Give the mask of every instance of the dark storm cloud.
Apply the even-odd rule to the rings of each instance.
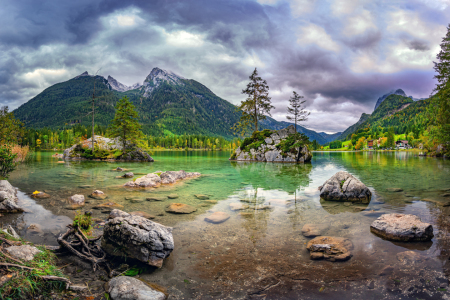
[[[54,83],[67,80],[87,70],[92,73],[101,68],[101,75],[109,75],[126,84],[142,82],[153,67],[166,68],[185,77],[198,80],[220,96],[236,104],[245,97],[240,94],[254,68],[258,67],[261,76],[269,82],[275,108],[274,116],[283,121],[288,99],[294,89],[301,92],[307,100],[307,108],[314,112],[308,125],[313,129],[330,131],[343,130],[357,120],[362,112],[371,113],[377,98],[392,89],[403,88],[407,94],[416,97],[427,97],[434,85],[432,68],[423,64],[423,57],[428,58],[440,40],[436,38],[436,26],[446,25],[450,10],[418,0],[386,5],[382,0],[358,5],[353,1],[338,1],[316,2],[310,11],[302,0],[247,0],[151,0],[111,0],[43,1],[25,0],[21,1],[3,0],[0,14],[0,104],[16,107]],[[399,21],[405,14],[406,21],[418,16],[410,26],[421,25],[420,29],[410,30]],[[412,51],[406,60],[396,56],[400,45]],[[118,16],[124,16],[129,24],[119,24]],[[332,112],[341,117],[325,122]],[[336,13],[335,4],[341,5],[343,9]],[[355,27],[347,27],[353,22]],[[361,19],[352,21],[355,16]]]
[[[430,49],[430,48],[427,43],[419,40],[411,40],[409,41],[405,41],[409,48],[414,50],[425,51]]]

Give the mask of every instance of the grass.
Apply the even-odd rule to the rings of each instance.
[[[32,299],[36,297],[41,297],[41,299],[51,299],[55,297],[54,292],[62,292],[65,288],[65,283],[58,281],[45,281],[41,276],[49,275],[52,276],[65,277],[61,271],[56,266],[56,256],[50,251],[41,246],[37,246],[41,253],[36,254],[33,260],[26,262],[24,261],[20,264],[16,261],[10,259],[0,253],[0,262],[4,263],[8,263],[25,266],[34,269],[24,269],[16,267],[8,267],[10,274],[14,276],[10,280],[0,287],[0,299]],[[17,245],[24,244],[34,245],[21,239],[16,239],[0,230],[0,237],[12,242]],[[0,246],[5,247],[6,242],[0,240]],[[2,271],[6,270],[2,267]]]
[[[85,235],[90,236],[92,235],[92,229],[93,231],[92,223],[93,225],[92,219],[90,214],[82,213],[79,211],[77,211],[73,221],[73,224],[74,228],[80,228],[80,229]]]

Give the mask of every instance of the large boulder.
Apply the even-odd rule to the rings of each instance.
[[[353,256],[350,251],[353,250],[353,246],[352,242],[348,239],[340,237],[321,236],[313,239],[308,242],[307,247],[310,252],[310,258],[314,260],[321,259],[332,261],[344,261],[349,259]]]
[[[286,128],[276,131],[265,130],[259,133],[266,133],[266,137],[263,142],[260,142],[259,146],[255,149],[250,149],[249,151],[245,151],[239,147],[235,151],[229,160],[244,161],[276,162],[304,163],[311,161],[312,154],[306,145],[294,149],[287,153],[284,153],[282,149],[280,149],[280,143],[296,133],[294,125],[291,125]]]
[[[99,149],[112,151],[119,150],[123,151],[123,154],[115,158],[116,160],[129,161],[139,161],[154,162],[153,158],[146,152],[141,149],[134,144],[127,142],[125,146],[125,152],[123,148],[123,143],[121,138],[117,137],[112,139],[96,135],[94,138],[94,147]],[[63,157],[65,160],[70,159],[82,159],[81,156],[82,149],[92,149],[92,138],[83,141],[82,144],[75,144],[68,148],[64,150]]]
[[[197,172],[186,172],[183,170],[178,171],[168,171],[164,172],[160,171],[150,173],[144,176],[128,182],[123,185],[126,187],[138,187],[145,188],[158,187],[162,184],[171,184],[184,179],[196,177],[200,176],[201,174]]]
[[[116,217],[110,220],[105,224],[102,239],[102,248],[111,255],[133,258],[155,267],[161,268],[164,259],[170,255],[174,248],[174,244],[171,227],[167,227],[136,215],[129,215],[125,217]]]
[[[19,212],[23,212],[22,208],[18,206],[17,201],[18,201],[16,189],[6,180],[0,180],[0,212],[6,212],[10,213]]]
[[[154,289],[140,280],[136,279],[132,277],[124,276],[119,276],[110,280],[108,284],[108,292],[112,300],[162,300],[166,299],[166,295],[159,291]]]
[[[430,241],[433,237],[433,228],[431,224],[422,222],[418,216],[407,214],[400,214],[395,213],[391,214],[386,214],[381,216],[371,224],[370,228],[371,232],[388,240],[399,241]]]
[[[75,194],[75,195],[69,197],[69,203],[71,204],[80,205],[84,205],[85,203],[85,199],[84,195],[79,194]]]
[[[365,203],[370,203],[371,194],[370,190],[359,180],[347,172],[343,171],[338,172],[329,179],[319,188],[320,192],[320,197],[325,200],[332,201],[358,202]]]

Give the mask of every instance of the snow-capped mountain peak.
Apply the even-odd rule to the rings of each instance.
[[[142,86],[141,84],[137,83],[131,86],[127,86],[117,81],[117,80],[110,76],[108,76],[107,80],[112,89],[118,91],[123,92],[127,92],[125,91],[136,89]]]
[[[185,78],[176,74],[171,71],[165,70],[156,67],[152,69],[152,70],[145,80],[143,86],[145,86],[145,90],[144,97],[145,97],[149,96],[152,91],[159,86],[162,82],[166,81],[173,84],[184,84],[180,81],[184,79],[186,79]]]

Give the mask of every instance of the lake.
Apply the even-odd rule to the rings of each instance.
[[[416,156],[413,152],[315,152],[311,164],[287,164],[228,161],[229,152],[167,151],[153,153],[154,163],[146,163],[73,161],[61,163],[50,155],[54,152],[37,152],[32,162],[20,165],[10,176],[9,182],[19,189],[20,204],[27,209],[27,213],[3,216],[2,223],[13,223],[24,238],[40,244],[56,245],[56,238],[74,216],[75,212],[66,209],[68,197],[74,194],[88,195],[96,188],[109,195],[107,200],[89,200],[83,210],[91,210],[93,205],[113,201],[124,206],[124,212],[143,211],[155,216],[154,221],[174,228],[175,250],[160,269],[150,269],[139,276],[143,279],[167,287],[172,299],[428,299],[448,299],[447,284],[449,246],[447,229],[448,207],[444,205],[450,200],[446,195],[450,190],[450,161]],[[384,240],[370,233],[370,224],[382,214],[394,212],[412,214],[433,225],[435,237],[430,243],[397,243]],[[305,244],[311,239],[302,235],[302,227],[306,224],[321,225],[324,235],[350,238],[354,246],[352,258],[345,262],[311,261]],[[320,201],[318,187],[338,171],[347,171],[361,180],[373,192],[370,204],[357,204]],[[201,177],[168,186],[143,190],[126,189],[122,185],[130,179],[115,179],[121,173],[113,170],[119,166],[141,174],[159,171],[180,170],[202,173]],[[164,207],[175,202],[194,206],[198,209],[194,214],[178,215],[166,213]],[[216,211],[223,211],[231,216],[222,224],[212,224],[205,221],[205,217]],[[48,199],[35,200],[27,196],[36,190],[45,191],[52,196]],[[230,203],[241,203],[249,205],[248,210],[230,211]],[[148,201],[136,202],[127,199],[144,199],[151,196],[164,197],[165,201]],[[98,210],[93,210],[93,218],[106,219],[107,215]],[[27,229],[30,224],[40,224],[40,232],[31,232]],[[206,194],[210,200],[199,200],[193,194]],[[180,198],[172,200],[166,198],[170,194],[177,194]],[[402,188],[402,192],[389,192],[389,188]]]

